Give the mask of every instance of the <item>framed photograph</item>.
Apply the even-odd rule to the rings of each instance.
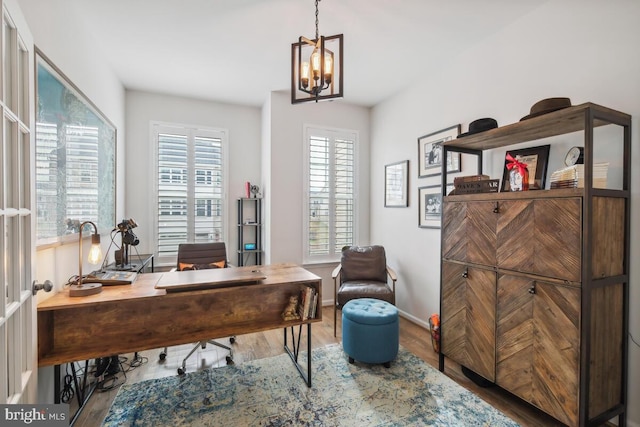
[[[385,192],[384,207],[408,207],[408,171],[409,161],[405,160],[391,164],[385,166]]]
[[[421,228],[441,228],[442,201],[441,186],[439,185],[433,185],[431,186],[425,186],[418,188],[419,210],[419,217],[418,226]]]
[[[513,158],[519,162],[526,164],[529,176],[529,190],[540,190],[545,188],[546,176],[550,147],[550,145],[539,146],[516,150],[509,150],[505,152],[505,164],[504,168],[501,188],[501,192],[508,192],[513,191],[510,181],[510,171],[507,166],[511,162],[506,158],[509,153]]]
[[[437,175],[441,173],[442,163],[442,143],[456,138],[460,133],[461,125],[459,124],[418,138],[418,177],[424,177]],[[446,159],[448,172],[457,172],[461,171],[461,154],[449,152]]]

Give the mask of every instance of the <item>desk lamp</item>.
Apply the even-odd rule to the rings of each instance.
[[[70,286],[69,296],[73,297],[80,296],[86,296],[99,293],[102,291],[102,283],[88,282],[83,281],[82,267],[83,263],[82,256],[82,233],[85,225],[89,224],[94,227],[95,232],[91,235],[92,245],[88,257],[88,262],[95,265],[100,263],[102,259],[102,254],[100,244],[100,236],[96,225],[90,221],[86,221],[81,224],[79,228],[79,271],[77,284]]]

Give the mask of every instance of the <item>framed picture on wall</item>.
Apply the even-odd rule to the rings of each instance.
[[[419,217],[418,226],[421,228],[441,228],[442,202],[441,185],[433,185],[431,186],[425,186],[418,188],[419,212]],[[449,190],[449,184],[447,187],[447,193]]]
[[[403,161],[385,165],[385,196],[384,207],[408,207],[408,172],[409,160]]]
[[[461,125],[460,124],[429,134],[422,136],[418,138],[418,177],[424,177],[437,175],[441,173],[442,163],[442,143],[456,138],[460,133]],[[461,154],[449,152],[446,159],[448,172],[457,172],[461,171]]]

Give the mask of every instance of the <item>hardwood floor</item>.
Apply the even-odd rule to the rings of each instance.
[[[447,359],[445,366],[445,374],[524,426],[562,426],[562,424],[506,392],[496,387],[482,388],[473,383],[463,375],[458,365]],[[137,354],[144,361],[140,365],[126,372],[126,382],[133,382],[176,375],[184,357],[191,349],[192,344],[169,348],[165,361],[159,361],[160,349],[143,351]],[[282,345],[282,330],[270,331],[239,336],[233,345],[235,363],[279,355],[284,352]],[[115,375],[116,379],[104,384],[103,390],[96,390],[76,420],[74,425],[78,427],[92,427],[101,425],[117,393],[119,385],[125,381],[121,372]],[[429,331],[401,317],[400,322],[400,345],[437,368],[438,358],[432,347]],[[190,358],[186,368],[188,373],[200,368],[225,366],[228,351],[209,345],[204,350],[200,349]],[[333,338],[333,314],[332,307],[323,307],[323,322],[312,325],[312,347],[316,348],[340,342],[340,324],[338,324],[338,338]],[[134,353],[121,356],[121,360],[127,359],[122,365],[126,370],[134,357]],[[74,398],[70,408],[70,414],[76,413],[77,405]],[[228,344],[229,340],[217,340],[224,344]]]

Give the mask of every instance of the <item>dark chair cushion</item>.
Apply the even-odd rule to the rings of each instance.
[[[392,304],[395,304],[394,296],[390,287],[385,283],[359,280],[359,281],[344,282],[339,288],[337,298],[338,306],[341,307],[349,301],[358,298],[372,298],[386,301]]]
[[[341,274],[341,283],[355,280],[360,281],[370,281],[387,282],[386,263],[386,259],[384,247],[378,245],[362,247],[354,246],[343,249],[341,263],[342,267]]]

